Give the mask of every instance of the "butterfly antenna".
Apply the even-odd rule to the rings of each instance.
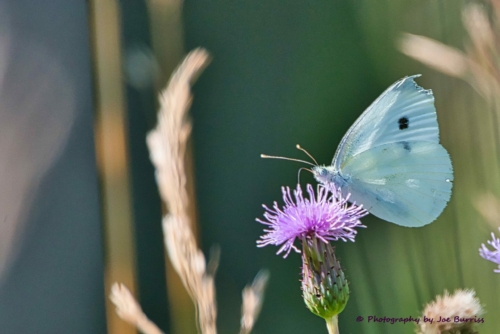
[[[312,173],[313,173],[312,170],[304,167],[300,168],[299,167],[298,174],[298,183],[300,183],[300,173],[302,170],[306,170]]]
[[[271,156],[269,155],[261,154],[261,158],[267,158],[278,159],[294,161],[308,164],[313,166],[317,166],[309,162],[303,160],[291,158],[284,157],[278,156]]]
[[[318,164],[314,157],[304,149],[298,144],[297,143],[296,148],[302,151],[308,155],[316,164],[317,167]]]

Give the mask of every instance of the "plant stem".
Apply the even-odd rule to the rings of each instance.
[[[338,323],[338,315],[335,315],[329,319],[325,319],[326,321],[328,332],[330,334],[339,334]]]

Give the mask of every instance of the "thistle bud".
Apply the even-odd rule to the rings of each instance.
[[[343,311],[349,298],[349,290],[347,281],[338,261],[335,256],[333,247],[329,243],[313,238],[302,240],[303,250],[302,254],[303,270],[302,288],[304,301],[309,310],[316,315],[328,320],[336,316]]]

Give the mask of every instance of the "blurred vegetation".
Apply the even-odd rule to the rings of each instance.
[[[455,175],[452,199],[440,218],[431,225],[417,229],[400,227],[369,216],[362,221],[369,227],[360,231],[355,243],[336,243],[337,253],[351,283],[351,299],[338,321],[341,333],[414,333],[413,325],[356,322],[357,316],[419,317],[424,305],[446,289],[467,288],[475,289],[487,312],[480,332],[493,333],[498,325],[495,315],[500,306],[500,276],[493,274],[493,265],[479,257],[478,247],[488,239],[492,229],[474,208],[473,202],[486,192],[500,196],[499,148],[494,141],[494,134],[500,125],[494,116],[498,111],[488,105],[465,83],[436,72],[400,53],[395,46],[402,31],[427,36],[462,50],[466,35],[460,18],[464,2],[451,0],[351,1],[214,1],[185,0],[182,14],[186,51],[201,45],[213,55],[213,61],[195,85],[192,110],[193,126],[193,154],[200,240],[207,255],[212,244],[220,244],[221,260],[217,276],[218,324],[220,333],[236,332],[239,326],[242,289],[260,268],[270,268],[271,276],[263,308],[253,333],[326,333],[325,324],[306,309],[300,291],[300,257],[293,253],[285,260],[274,254],[277,249],[270,247],[258,249],[255,243],[264,228],[254,220],[262,215],[261,203],[269,204],[281,198],[281,185],[293,186],[297,181],[297,165],[290,162],[262,160],[258,155],[265,153],[296,157],[302,154],[294,148],[297,143],[311,152],[320,163],[329,164],[339,142],[349,127],[368,105],[393,82],[407,75],[422,73],[417,83],[434,92],[442,142],[452,157]],[[171,37],[174,51],[158,45],[162,35],[169,36],[168,24],[151,24],[155,50],[168,50],[177,57],[180,40]],[[302,183],[314,182],[311,176],[303,173]],[[172,62],[157,54],[160,64]],[[176,326],[177,333],[191,333],[193,328],[184,331]],[[151,12],[158,21],[158,12]]]

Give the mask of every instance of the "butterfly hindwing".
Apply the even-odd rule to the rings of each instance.
[[[360,203],[373,214],[385,220],[400,225],[412,227],[417,227],[425,225],[435,220],[441,213],[449,200],[451,194],[453,175],[451,161],[447,152],[439,143],[419,141],[402,141],[383,144],[360,153],[348,160],[342,170],[342,175],[349,175],[348,182],[343,189],[344,195],[351,192],[351,200]]]

